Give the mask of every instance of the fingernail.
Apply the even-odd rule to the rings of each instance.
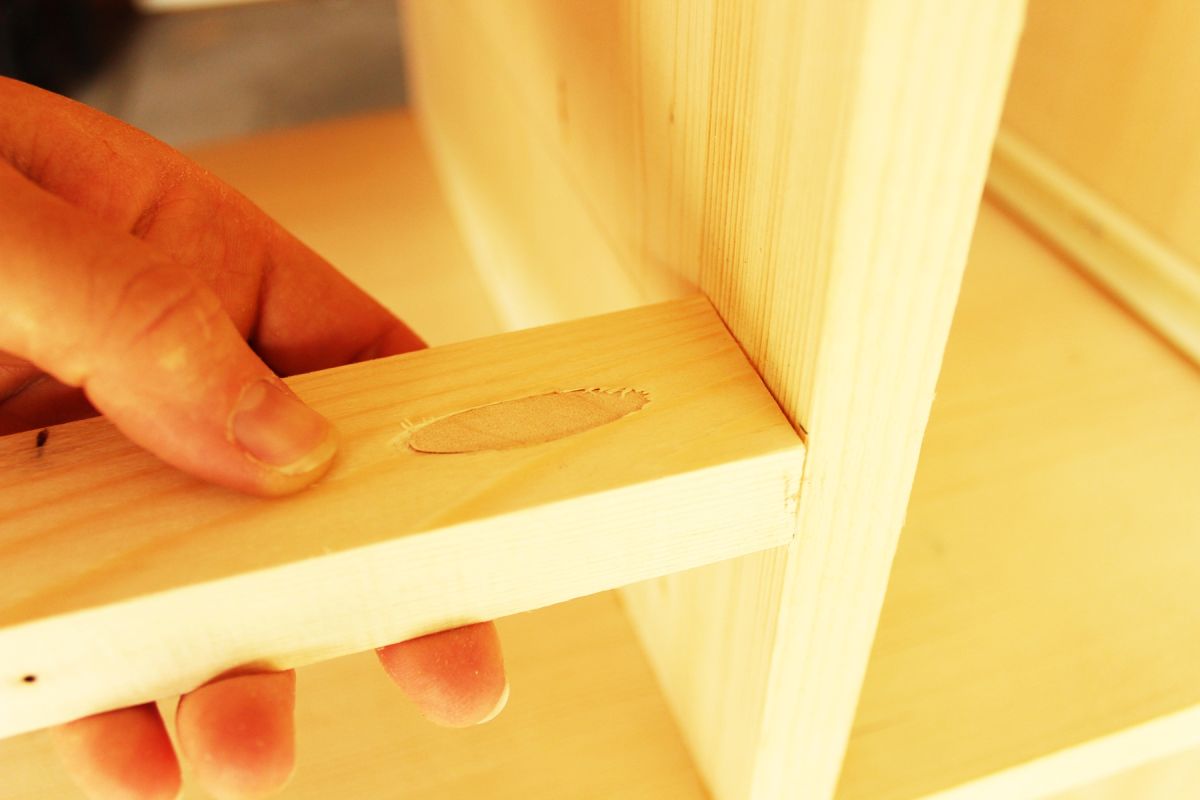
[[[506,682],[502,693],[496,705],[490,713],[477,723],[480,725],[487,723],[495,719],[505,708],[509,699],[510,693],[510,685]]]
[[[285,475],[292,476],[308,473],[328,463],[336,451],[336,442],[331,423],[268,379],[262,379],[251,384],[245,388],[231,417],[231,430],[234,438],[252,457]]]

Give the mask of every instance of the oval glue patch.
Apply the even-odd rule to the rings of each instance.
[[[615,389],[590,388],[539,394],[477,407],[434,420],[415,429],[408,440],[409,448],[420,453],[453,454],[508,449],[549,442],[586,431],[613,422],[639,410],[649,402],[649,395],[640,390],[625,388]]]

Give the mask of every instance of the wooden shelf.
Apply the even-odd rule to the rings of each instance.
[[[984,203],[911,499],[838,793],[840,800],[1034,797],[1069,788],[1200,743],[1200,683],[1196,670],[1200,635],[1200,375],[1190,364],[1001,212]]]
[[[992,205],[984,205],[957,317],[839,792],[840,800],[1024,798],[1098,780],[1129,765],[1186,750],[1200,742],[1200,690],[1195,673],[1200,611],[1200,522],[1200,377],[1188,364]],[[300,670],[299,770],[285,797],[537,798],[543,796],[700,799],[705,795],[628,624],[611,595],[604,594],[500,621],[513,683],[513,700],[497,723],[466,731],[438,731],[417,718],[364,654]],[[387,115],[206,148],[199,156],[440,343],[457,339],[455,323],[494,327],[485,293],[474,280],[407,118]],[[39,733],[0,741],[0,768],[6,796],[27,800],[74,796]],[[433,298],[456,297],[469,311],[456,320],[440,313]],[[399,291],[388,275],[406,275]]]

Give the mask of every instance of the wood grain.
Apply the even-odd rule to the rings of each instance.
[[[1200,373],[1011,219],[985,204],[950,341],[838,794],[839,800],[1008,800],[1044,797],[1200,745],[1200,681],[1197,677],[1200,567]]]
[[[9,734],[187,690],[235,666],[294,666],[541,605],[787,542],[804,453],[802,443],[705,299],[691,299],[413,353],[291,379],[295,391],[336,423],[343,443],[329,476],[301,494],[280,501],[251,498],[200,483],[162,465],[98,419],[51,428],[42,447],[33,431],[0,439],[0,552],[9,575],[0,591],[0,732]],[[480,405],[580,387],[630,387],[651,398],[645,407],[606,425],[527,447],[452,455],[419,453],[407,446],[413,425]]]
[[[1084,786],[1051,796],[1046,800],[1174,800],[1188,797],[1200,783],[1200,751],[1194,748],[1174,755],[1149,761],[1139,766]]]
[[[1085,269],[1123,303],[1149,323],[1192,360],[1200,366],[1200,263],[1191,262],[1119,208],[1120,198],[1109,199],[1081,181],[1011,130],[999,133],[987,184],[998,200]]]
[[[1023,11],[1020,2],[715,3],[447,2],[410,2],[408,28],[419,113],[462,229],[505,323],[516,326],[561,319],[672,296],[695,284],[709,296],[791,419],[811,435],[793,546],[629,589],[622,594],[702,773],[717,798],[827,797],[832,793],[900,526]]]
[[[1016,63],[1003,124],[1128,217],[1200,269],[1200,153],[1200,47],[1200,5],[1191,0],[1148,0],[1134,4],[1120,0],[1034,0]]]
[[[1200,193],[1200,51],[1194,45],[1200,34],[1200,6],[1188,0],[1161,0],[1133,5],[1115,0],[1051,0],[1032,2],[1028,27],[1020,48],[989,185],[1004,202],[1200,365]]]

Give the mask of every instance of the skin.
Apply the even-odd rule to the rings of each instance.
[[[415,333],[244,198],[161,142],[95,110],[15,81],[0,78],[0,363],[0,435],[101,413],[132,440],[179,469],[239,491],[272,496],[298,491],[324,475],[337,449],[333,426],[305,407],[277,377],[424,347]],[[198,781],[218,798],[263,797],[280,789],[293,772],[294,672],[224,675],[181,697],[176,718],[177,740]],[[508,693],[498,638],[492,623],[482,623],[379,649],[382,667],[427,717],[441,725],[462,726],[486,720],[500,709]],[[180,766],[157,708],[153,704],[104,713],[59,727],[53,735],[65,768],[91,797],[139,800],[176,797],[180,789]]]

